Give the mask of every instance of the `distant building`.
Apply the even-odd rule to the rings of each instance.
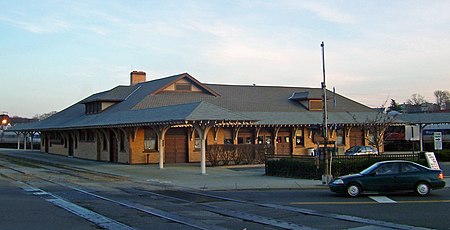
[[[413,150],[413,148],[416,150],[434,151],[433,139],[434,132],[441,132],[444,149],[450,149],[450,112],[445,112],[425,113],[409,113],[397,114],[396,118],[399,123],[402,123],[406,125],[390,126],[385,135],[385,147],[386,151],[398,151]],[[419,140],[413,141],[407,140],[405,134],[405,129],[411,126],[416,126],[420,135]]]

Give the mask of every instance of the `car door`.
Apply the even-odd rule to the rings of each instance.
[[[417,182],[419,178],[421,173],[421,169],[414,165],[409,163],[401,163],[401,171],[399,175],[398,175],[394,178],[397,185],[397,190],[413,190],[415,185]]]
[[[397,189],[395,183],[394,177],[398,176],[399,170],[398,164],[393,163],[385,163],[387,164],[382,164],[378,167],[368,174],[364,180],[364,190],[368,191],[385,192],[395,191]]]

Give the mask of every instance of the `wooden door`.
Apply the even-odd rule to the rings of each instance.
[[[187,135],[185,130],[183,129],[171,129],[166,133],[165,140],[165,163],[186,163],[188,158],[187,139]]]
[[[74,152],[74,142],[71,134],[69,134],[68,143],[68,154],[69,156],[73,156]]]
[[[350,132],[350,146],[364,146],[364,132],[362,128],[359,128],[353,127]]]
[[[290,133],[288,132],[279,132],[277,138],[276,143],[277,141],[277,154],[291,154],[291,145],[290,140],[291,142]]]
[[[118,162],[118,149],[116,135],[111,130],[110,135],[110,147],[110,162]]]

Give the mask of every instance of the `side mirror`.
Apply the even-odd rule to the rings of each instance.
[[[374,176],[378,174],[374,171],[373,171],[369,173],[370,176]]]

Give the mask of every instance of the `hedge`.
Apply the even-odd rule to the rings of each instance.
[[[325,172],[325,161],[318,158],[312,157],[278,157],[275,155],[271,158],[270,156],[266,161],[266,175],[273,176],[289,177],[307,179],[321,179],[321,177]],[[349,174],[357,173],[377,162],[388,160],[407,160],[416,162],[423,165],[427,166],[427,161],[422,154],[406,154],[390,155],[368,156],[343,156],[333,157],[331,165],[332,165],[331,171],[333,176],[336,177]]]

